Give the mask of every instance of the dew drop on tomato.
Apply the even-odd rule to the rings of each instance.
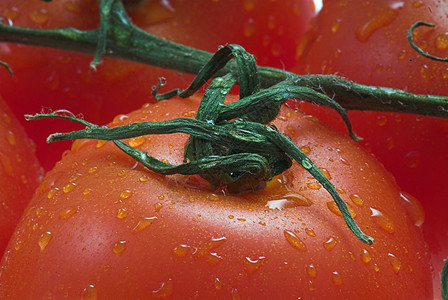
[[[398,2],[396,4],[389,7],[383,7],[380,9],[367,20],[364,23],[360,24],[356,30],[356,38],[361,42],[366,42],[374,32],[381,28],[391,24],[398,16],[398,10],[400,6]],[[401,7],[403,4],[401,1]]]
[[[401,267],[402,264],[400,259],[395,256],[394,254],[390,253],[388,253],[388,258],[389,256],[390,263],[394,272],[397,273],[400,271]]]
[[[222,283],[219,278],[215,278],[214,282],[214,286],[216,290],[218,290],[222,289],[222,285],[223,287]]]
[[[113,253],[117,255],[122,255],[126,249],[126,246],[127,242],[125,241],[121,241],[114,243],[114,244],[112,248]]]
[[[337,241],[334,237],[330,237],[328,240],[323,243],[324,248],[329,251],[333,250],[336,245],[337,245]]]
[[[135,147],[140,146],[145,143],[146,139],[144,136],[138,136],[140,137],[135,137],[130,139],[129,144],[130,146]]]
[[[70,207],[64,208],[64,209],[60,211],[59,216],[60,219],[63,220],[69,219],[71,217],[79,211],[79,207],[75,206],[74,207]]]
[[[11,131],[7,131],[6,134],[6,139],[8,143],[12,146],[15,146],[16,145],[16,141],[15,134]]]
[[[173,282],[171,278],[168,279],[168,280],[162,283],[159,289],[155,290],[152,291],[153,296],[157,297],[158,298],[166,298],[170,296],[172,294],[173,290]]]
[[[357,194],[351,194],[349,197],[353,202],[354,203],[358,206],[364,206],[364,202],[362,198]]]
[[[400,192],[400,197],[401,201],[414,225],[418,227],[422,226],[425,220],[425,212],[423,207],[421,203],[414,197],[404,192]]]
[[[318,183],[307,183],[307,187],[314,190],[319,190],[322,186]]]
[[[65,5],[63,5],[66,10],[72,13],[79,14],[82,12],[82,7],[77,2],[73,1],[68,1],[63,4]]]
[[[246,272],[248,275],[252,275],[253,274],[265,263],[266,257],[262,256],[255,259],[253,259],[249,257],[245,257],[244,261],[243,259],[243,264]]]
[[[306,273],[312,278],[316,278],[317,276],[317,268],[312,264],[305,266]]]
[[[157,217],[140,217],[136,225],[131,231],[131,232],[135,234],[140,232],[149,226],[153,224],[154,221],[158,219]]]
[[[127,189],[128,190],[124,190],[120,195],[120,199],[123,200],[130,198],[132,196],[133,192]]]
[[[309,228],[305,228],[305,233],[310,236],[313,237],[317,236],[316,235],[316,234],[313,229]]]
[[[85,287],[81,293],[81,299],[84,300],[95,300],[98,298],[97,291],[97,290],[94,285],[88,285],[86,288]]]
[[[50,242],[52,238],[52,233],[50,232],[45,232],[43,233],[42,233],[38,240],[38,244],[42,252],[43,251],[44,251],[46,247],[47,247]]]
[[[360,255],[361,261],[363,261],[365,263],[369,263],[371,260],[371,256],[368,250],[364,249],[363,249]]]
[[[328,204],[327,205],[328,209],[336,215],[342,217],[342,214],[337,205],[334,201],[330,201],[326,203]],[[349,211],[349,212],[353,218],[356,218],[357,215],[353,208],[350,204],[346,203],[347,207]]]
[[[119,219],[123,219],[127,217],[128,213],[126,209],[124,208],[119,208],[117,212],[116,218],[117,217]]]
[[[163,205],[162,203],[158,202],[154,204],[155,211],[158,212],[162,209]]]
[[[289,230],[284,230],[284,235],[289,244],[298,250],[305,252],[307,251],[307,248],[304,242],[293,232]]]
[[[393,233],[394,231],[394,224],[392,220],[383,212],[375,208],[371,207],[370,209],[371,211],[371,215],[374,221],[380,228],[388,233]]]
[[[173,253],[178,257],[185,257],[190,251],[191,247],[187,245],[183,244],[180,244],[173,249]]]
[[[13,172],[13,166],[11,161],[10,158],[1,152],[0,153],[0,166],[2,166],[3,171],[5,175],[11,176]]]
[[[342,285],[343,282],[342,277],[337,271],[333,271],[335,272],[332,272],[332,280],[333,284],[338,285]]]

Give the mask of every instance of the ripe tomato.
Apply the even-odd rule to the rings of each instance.
[[[43,178],[43,173],[39,163],[35,155],[35,145],[27,136],[22,126],[6,104],[0,95],[0,197],[1,201],[0,208],[0,252],[2,254],[25,208],[31,199],[36,188]]]
[[[446,1],[350,1],[327,1],[307,37],[303,42],[308,45],[301,48],[301,65],[294,69],[300,73],[313,73],[338,74],[361,83],[388,86],[404,89],[414,93],[448,95],[448,64],[431,60],[422,56],[410,47],[406,37],[408,29],[417,21],[435,23],[435,28],[421,27],[414,30],[414,41],[423,49],[433,55],[444,57],[448,56],[447,14],[448,8]],[[426,211],[424,233],[431,249],[432,261],[436,271],[435,286],[439,295],[439,274],[443,264],[443,260],[448,254],[448,219],[445,215],[448,211],[448,120],[395,113],[353,112],[349,114],[355,131],[365,139],[360,143],[371,151],[395,176],[400,187],[422,201]],[[317,116],[322,120],[345,130],[332,112],[305,105],[301,108]]]
[[[432,299],[432,285],[428,258],[420,228],[423,214],[416,200],[407,201],[393,179],[374,158],[363,150],[354,142],[310,117],[284,107],[281,115],[275,122],[277,127],[299,145],[333,182],[348,205],[360,228],[377,241],[369,247],[356,239],[348,229],[328,193],[298,164],[272,180],[264,191],[232,195],[212,190],[197,176],[162,176],[149,171],[125,155],[110,142],[91,140],[78,140],[48,174],[25,213],[2,260],[0,279],[0,299],[48,298],[91,299],[138,299],[163,298],[184,299],[194,297],[202,299],[291,299],[304,298],[328,299]],[[110,126],[145,121],[164,120],[182,116],[193,116],[198,104],[198,97],[186,99],[172,99],[156,104],[149,104],[130,114],[117,116]],[[180,133],[164,136],[146,136],[129,139],[128,143],[156,157],[174,164],[182,163],[186,136]]]
[[[167,79],[167,88],[187,86],[191,77],[168,71],[132,63],[105,59],[96,73],[89,68],[90,56],[49,49],[3,43],[0,47],[0,60],[8,63],[16,74],[12,78],[5,72],[0,73],[3,95],[11,101],[10,105],[17,116],[49,107],[56,109],[65,108],[77,114],[83,112],[88,119],[101,123],[106,123],[120,112],[136,109],[146,102],[152,101],[151,88],[162,75]],[[299,37],[305,30],[307,23],[314,14],[313,0],[298,0],[282,2],[257,3],[251,0],[243,1],[236,0],[218,1],[207,0],[193,1],[182,1],[139,1],[129,12],[135,24],[162,37],[202,49],[215,52],[218,46],[227,43],[239,43],[256,55],[260,64],[291,68],[295,62],[295,46]],[[98,0],[73,0],[48,2],[24,0],[5,0],[0,2],[0,15],[12,21],[13,25],[40,28],[49,28],[70,26],[82,29],[93,29],[99,25]],[[65,143],[49,147],[43,140],[52,130],[54,123],[45,123],[39,124],[25,124],[28,134],[38,143],[37,154],[46,169],[50,169],[69,145]],[[63,122],[56,125],[62,130],[73,129],[72,125]]]

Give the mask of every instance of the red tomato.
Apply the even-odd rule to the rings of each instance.
[[[22,115],[49,107],[56,109],[65,108],[76,114],[83,112],[86,118],[101,123],[106,123],[120,112],[136,109],[146,102],[152,101],[151,88],[162,75],[167,79],[167,88],[171,88],[187,86],[191,77],[168,71],[128,62],[104,59],[96,73],[88,67],[93,57],[56,50],[3,43],[0,47],[0,60],[8,63],[16,74],[11,79],[5,70],[0,73],[3,95],[10,100],[10,104],[16,115]],[[228,43],[239,43],[255,54],[261,64],[291,68],[295,62],[295,46],[314,12],[313,0],[298,0],[282,2],[257,3],[251,0],[241,2],[236,0],[218,1],[207,0],[193,1],[182,1],[133,1],[142,3],[131,9],[131,16],[137,25],[162,37],[202,49],[215,52],[218,46]],[[99,25],[98,0],[43,1],[17,0],[5,0],[0,2],[0,15],[12,21],[14,25],[42,28],[49,28],[70,26],[82,29],[93,29]],[[36,140],[38,156],[46,169],[50,169],[69,145],[65,143],[49,147],[45,142],[45,137],[52,132],[55,123],[45,123],[39,124],[25,125],[30,137]],[[71,124],[57,122],[57,126],[62,130],[74,129]]]
[[[298,164],[272,180],[264,191],[231,195],[212,190],[199,176],[162,176],[149,171],[125,155],[110,142],[91,140],[78,140],[49,173],[29,206],[10,243],[0,269],[0,299],[56,298],[82,299],[138,299],[162,298],[185,299],[194,297],[202,299],[360,299],[432,299],[432,285],[428,258],[420,227],[423,214],[416,200],[407,201],[390,174],[370,155],[354,142],[310,117],[284,107],[281,116],[275,122],[276,126],[302,148],[336,186],[361,229],[377,241],[369,247],[356,239],[346,226],[330,195]],[[150,105],[129,114],[117,116],[111,126],[136,122],[169,119],[182,116],[193,116],[198,104],[198,97],[187,99],[173,99]],[[182,163],[186,136],[181,134],[146,136],[126,140],[129,144],[174,164]]]
[[[448,27],[448,6],[446,1],[348,1],[327,1],[311,31],[307,35],[300,53],[302,64],[294,70],[299,73],[313,73],[338,74],[355,81],[366,84],[388,86],[404,89],[414,93],[448,95],[448,64],[431,60],[422,56],[410,47],[406,37],[408,29],[418,20],[436,24],[434,28],[420,27],[414,31],[414,39],[421,48],[433,55],[444,57],[448,56],[448,36],[446,32]],[[401,188],[422,201],[426,211],[424,233],[431,249],[432,262],[436,271],[435,281],[436,295],[440,295],[439,274],[443,264],[443,260],[448,254],[448,183],[448,120],[395,113],[361,112],[353,112],[349,114],[355,131],[365,139],[360,143],[375,155],[396,178]],[[301,107],[308,112],[314,114],[324,121],[345,130],[343,126],[332,112],[315,108],[308,105]]]
[[[35,155],[35,145],[27,136],[22,126],[6,104],[0,95],[0,197],[1,201],[0,210],[0,252],[2,254],[25,208],[31,199],[36,188],[43,178],[43,173],[39,163]]]

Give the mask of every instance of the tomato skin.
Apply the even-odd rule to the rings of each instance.
[[[95,73],[89,66],[92,56],[72,53],[58,50],[2,43],[0,49],[0,60],[8,63],[14,72],[14,77],[10,78],[6,71],[0,72],[0,79],[2,83],[2,93],[17,116],[49,108],[69,110],[76,114],[82,113],[90,120],[100,123],[106,123],[116,115],[124,111],[130,111],[138,108],[144,103],[152,101],[151,89],[157,82],[158,76],[167,78],[166,89],[187,87],[192,77],[175,72],[128,62],[104,59]],[[161,37],[202,49],[215,52],[219,46],[228,43],[239,43],[255,53],[259,63],[282,67],[292,67],[295,63],[295,45],[300,35],[304,32],[309,20],[314,14],[314,8],[311,0],[297,0],[290,2],[249,5],[253,1],[246,1],[246,6],[239,0],[223,1],[202,0],[198,1],[169,1],[169,7],[163,5],[163,1],[139,1],[143,3],[130,11],[130,16],[136,25]],[[45,2],[25,0],[5,0],[0,2],[0,15],[10,19],[14,25],[38,28],[73,27],[85,30],[96,28],[99,23],[98,0],[78,0]],[[52,131],[55,125],[63,131],[73,130],[73,125],[62,122],[30,125],[23,122],[29,135],[37,142],[37,154],[46,170],[51,169],[64,150],[69,147],[69,142],[50,146],[45,143],[45,139]],[[233,11],[229,16],[221,15],[223,11]],[[294,36],[294,39],[285,39],[284,36]]]
[[[432,299],[432,286],[427,253],[420,228],[415,225],[423,216],[417,205],[406,211],[396,183],[377,161],[351,140],[311,118],[285,107],[275,126],[290,136],[331,179],[356,215],[355,219],[363,231],[375,238],[376,244],[368,246],[357,240],[347,228],[342,218],[330,210],[332,199],[303,168],[296,164],[288,171],[272,180],[265,191],[244,193],[240,195],[225,195],[220,191],[213,191],[197,176],[162,176],[150,172],[126,156],[110,142],[78,140],[49,173],[29,206],[10,243],[0,267],[0,299],[44,298],[49,297],[75,299],[82,297],[89,299],[181,298],[196,297],[203,299],[271,299],[324,298],[343,299]],[[117,116],[111,126],[137,121],[162,120],[183,116],[193,116],[199,101],[194,97],[185,100],[173,99],[153,105],[144,105],[142,109],[129,114]],[[150,154],[174,164],[182,163],[186,135],[175,134],[131,139],[127,141]],[[407,215],[412,212],[413,220]]]
[[[414,39],[417,44],[430,54],[442,57],[448,56],[448,50],[444,42],[446,37],[448,5],[446,1],[327,1],[312,28],[307,34],[308,39],[304,39],[299,65],[293,69],[299,73],[314,73],[337,74],[360,83],[387,86],[404,89],[414,93],[444,95],[448,95],[448,64],[443,62],[436,62],[422,56],[412,49],[407,40],[406,35],[411,25],[418,21],[423,21],[435,24],[434,28],[423,27],[416,29]],[[448,253],[448,219],[446,215],[448,211],[448,143],[448,120],[405,114],[372,112],[351,112],[349,115],[355,131],[365,140],[360,143],[375,155],[395,177],[401,188],[421,201],[426,211],[426,220],[423,228],[426,239],[430,247],[432,261],[436,274],[434,278],[435,294],[440,297],[439,274]],[[318,117],[323,121],[340,129],[345,130],[335,115],[327,110],[300,104],[300,108]]]
[[[2,254],[25,208],[31,199],[36,188],[43,178],[43,171],[35,155],[35,145],[27,136],[23,128],[1,96],[0,97],[0,197],[1,201],[0,212],[0,252]]]

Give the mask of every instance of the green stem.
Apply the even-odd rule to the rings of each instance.
[[[421,21],[418,21],[411,26],[408,31],[407,37],[408,41],[413,49],[423,56],[430,59],[437,61],[444,62],[448,62],[448,57],[443,58],[434,56],[426,52],[417,45],[415,43],[413,40],[413,36],[412,35],[414,30],[419,27],[423,26],[430,27],[435,27],[435,25],[434,24]]]
[[[91,67],[97,64],[101,56],[131,61],[191,74],[198,74],[204,64],[212,57],[211,53],[185,46],[165,40],[150,34],[133,25],[126,13],[121,1],[115,0],[102,0],[101,5],[101,14],[102,24],[98,29],[84,31],[73,28],[39,29],[24,28],[0,24],[0,41],[26,44],[96,55]],[[417,95],[396,89],[363,85],[352,82],[336,76],[328,75],[297,75],[283,70],[266,67],[259,67],[260,84],[262,88],[267,88],[287,79],[294,81],[297,86],[305,86],[316,90],[332,98],[347,110],[359,110],[392,111],[448,118],[448,98],[443,96],[423,95]],[[230,61],[227,66],[218,71],[214,76],[222,76],[237,68],[235,61]]]

